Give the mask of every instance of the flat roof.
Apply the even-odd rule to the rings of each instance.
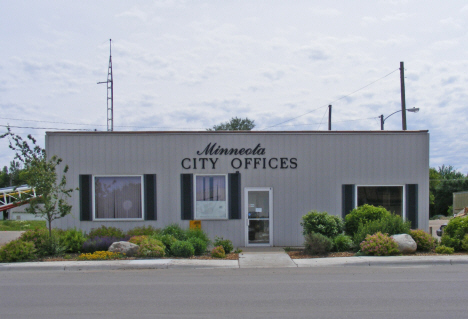
[[[186,135],[195,134],[282,134],[351,134],[407,134],[428,133],[430,130],[408,130],[404,131],[402,130],[390,131],[386,130],[364,131],[223,131],[218,131],[46,131],[46,135],[67,134],[73,135],[78,134],[90,135],[95,134],[101,135],[102,134],[182,134]]]

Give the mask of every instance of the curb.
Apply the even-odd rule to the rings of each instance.
[[[165,269],[226,269],[293,268],[330,267],[349,267],[364,266],[368,267],[399,266],[429,266],[452,265],[461,265],[468,264],[468,256],[438,256],[434,257],[416,256],[412,257],[404,256],[378,257],[338,257],[306,259],[292,259],[293,267],[281,263],[275,267],[274,261],[267,262],[263,264],[254,263],[249,265],[238,260],[204,260],[182,259],[160,259],[138,260],[91,261],[68,261],[46,262],[30,262],[10,263],[0,264],[0,271],[73,271],[104,270]]]

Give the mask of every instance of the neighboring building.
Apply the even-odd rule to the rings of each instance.
[[[325,211],[335,215],[344,216],[356,206],[366,203],[383,206],[411,221],[414,228],[428,229],[429,177],[429,135],[427,131],[376,131],[354,132],[324,131],[282,131],[278,132],[250,131],[205,131],[201,132],[46,132],[46,154],[59,156],[70,167],[67,177],[68,187],[79,187],[70,200],[73,206],[72,215],[54,221],[55,227],[66,228],[76,227],[87,231],[102,225],[119,227],[124,230],[144,225],[160,228],[175,222],[184,227],[189,227],[189,220],[201,220],[202,229],[212,237],[217,236],[232,240],[235,246],[265,245],[274,246],[298,246],[304,243],[300,218],[310,210]]]
[[[457,192],[453,193],[453,214],[457,214],[458,213],[466,207],[468,207],[468,191],[463,191],[461,192]]]

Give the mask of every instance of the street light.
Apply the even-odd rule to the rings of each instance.
[[[402,111],[403,110],[399,110],[395,112],[384,118],[383,115],[381,115],[379,116],[381,120],[381,130],[384,130],[384,124],[387,119],[391,116],[397,113]],[[406,109],[406,111],[410,112],[415,113],[419,112],[419,108],[416,108],[414,107],[410,109]]]

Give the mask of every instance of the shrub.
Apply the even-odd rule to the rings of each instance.
[[[345,230],[348,235],[353,236],[357,232],[360,225],[372,221],[381,219],[386,216],[391,214],[385,208],[381,207],[377,207],[370,205],[366,204],[353,209],[345,218]]]
[[[440,242],[442,246],[450,247],[457,251],[461,249],[461,242],[460,240],[456,238],[450,237],[450,235],[444,233],[441,238],[441,240]]]
[[[91,229],[91,230],[87,236],[88,238],[103,237],[125,238],[125,234],[121,229],[114,227],[107,227],[103,225],[100,227],[95,229]]]
[[[48,230],[45,228],[37,228],[30,230],[26,231],[21,235],[19,239],[22,241],[28,242],[32,242],[37,250],[37,254],[41,256],[43,256],[46,254],[45,249],[46,243],[49,236]]]
[[[446,246],[454,248],[455,251],[458,251],[462,249],[461,243],[465,236],[468,232],[468,215],[463,217],[458,217],[452,218],[444,229],[443,235],[441,239],[441,243]]]
[[[138,258],[139,257],[155,257],[160,258],[165,256],[165,251],[164,244],[160,241],[150,237],[148,238],[147,238],[139,244],[139,249],[137,253]]]
[[[118,237],[111,237],[105,236],[103,237],[98,237],[90,238],[85,242],[83,243],[82,250],[80,251],[87,253],[92,253],[96,251],[107,251],[110,246],[115,242],[128,240],[127,236],[122,238]]]
[[[139,249],[137,253],[137,257],[164,257],[165,253],[165,247],[163,243],[159,240],[152,237],[141,235],[143,236],[135,236],[129,239],[129,243],[130,242],[139,246]]]
[[[188,237],[188,242],[190,242],[193,246],[195,250],[195,255],[199,256],[204,254],[207,248],[207,245],[205,241],[200,238],[196,237],[190,237],[189,239]]]
[[[466,234],[464,238],[461,242],[461,247],[463,250],[468,251],[468,234]]]
[[[410,234],[414,241],[416,242],[418,251],[432,251],[436,246],[436,239],[421,229],[416,229],[418,230],[410,230]]]
[[[366,254],[370,255],[381,256],[386,256],[400,254],[398,248],[398,244],[390,237],[386,234],[382,234],[381,232],[377,232],[376,234],[372,235],[367,235],[364,241],[360,245],[361,251]]]
[[[328,214],[327,212],[310,211],[310,212],[303,216],[302,217],[302,221],[300,224],[303,228],[303,235],[309,234],[313,232],[318,233],[331,238],[336,236],[341,233],[342,233],[344,225],[343,221],[340,217]]]
[[[60,256],[64,254],[66,250],[66,246],[62,243],[60,238],[55,234],[53,234],[52,237],[48,237],[45,241],[43,245],[40,250],[38,248],[38,251],[39,255],[44,256]]]
[[[146,226],[136,227],[128,231],[127,232],[127,236],[133,237],[134,236],[140,236],[144,235],[149,236],[154,235],[160,232],[160,230],[155,228],[150,225]]]
[[[125,254],[120,253],[116,252],[104,251],[95,251],[97,252],[80,254],[77,258],[79,260],[103,260],[120,259],[125,257]]]
[[[164,244],[165,250],[165,255],[169,256],[172,254],[171,251],[171,245],[178,241],[177,240],[174,236],[168,234],[164,235],[159,234],[151,237],[159,240]]]
[[[439,254],[453,254],[455,250],[453,249],[455,248],[444,246],[445,245],[441,245],[437,247],[436,246],[435,252]]]
[[[198,238],[204,241],[207,247],[208,246],[209,246],[211,242],[211,241],[207,234],[201,229],[188,229],[186,232],[187,239],[194,238]]]
[[[190,257],[194,255],[195,251],[195,250],[193,246],[190,242],[186,241],[176,241],[176,242],[172,244],[170,249],[173,256],[178,257]]]
[[[340,252],[349,251],[353,249],[354,247],[353,241],[350,236],[348,236],[344,234],[341,234],[333,238],[334,247],[334,251]]]
[[[0,248],[0,261],[5,262],[12,262],[28,260],[35,258],[36,249],[33,242],[28,241],[24,241],[20,239],[11,241],[4,246]]]
[[[226,254],[224,250],[223,246],[217,246],[213,248],[211,252],[211,256],[215,258],[225,258],[226,256]]]
[[[231,241],[227,239],[223,239],[223,237],[215,237],[214,246],[223,246],[223,248],[226,254],[229,254],[234,249],[233,245]]]
[[[385,233],[389,235],[389,236],[397,234],[408,234],[410,230],[411,226],[411,221],[404,221],[399,215],[391,214],[390,213],[380,219],[371,221],[360,225],[358,229],[353,238],[354,243],[357,248],[360,244],[365,239],[367,235],[372,235],[378,232]]]
[[[139,245],[143,242],[148,240],[149,237],[144,235],[140,235],[142,236],[134,236],[129,239],[129,242],[134,244]],[[161,243],[163,246],[162,242]]]
[[[305,238],[305,252],[310,255],[322,255],[328,253],[332,250],[333,246],[333,240],[319,233],[315,233],[313,232],[311,233],[306,235]]]
[[[177,240],[181,241],[185,241],[187,238],[186,232],[177,224],[173,223],[175,224],[171,224],[162,229],[160,233],[162,235],[170,235],[174,236]]]
[[[82,248],[83,243],[87,240],[86,239],[82,231],[75,228],[73,229],[68,229],[59,234],[62,243],[65,247],[65,251],[68,252],[73,253],[80,252]]]

